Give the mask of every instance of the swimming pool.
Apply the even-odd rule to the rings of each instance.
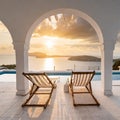
[[[112,80],[120,80],[120,71],[113,71],[112,74]],[[93,80],[101,80],[101,72],[96,72],[95,77],[94,75]]]
[[[70,76],[71,75],[71,71],[57,71],[53,72],[47,72],[48,75],[55,75],[58,76],[56,75],[66,76]],[[120,80],[120,71],[113,71],[112,74],[112,80]],[[101,80],[101,72],[100,71],[96,71],[95,76],[94,75],[93,80]]]
[[[6,70],[0,70],[0,75],[5,74],[16,74],[16,70],[10,70],[4,69]]]
[[[71,75],[71,71],[44,71],[50,76],[70,76]],[[120,71],[113,71],[112,74],[112,80],[120,80]],[[0,75],[5,74],[16,74],[16,70],[0,70]],[[101,72],[100,71],[96,71],[95,76],[94,75],[93,80],[101,80]]]

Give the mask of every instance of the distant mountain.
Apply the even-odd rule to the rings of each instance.
[[[101,58],[96,57],[92,56],[84,55],[80,55],[82,56],[73,56],[68,58],[68,60],[77,61],[99,61],[97,62],[101,61]]]
[[[44,58],[48,56],[44,53],[38,52],[33,52],[28,54],[30,55],[28,56],[34,56],[40,58]]]
[[[66,56],[62,55],[64,56],[60,55],[48,55],[44,53],[40,52],[33,52],[28,54],[30,55],[28,56],[34,56],[38,58],[43,58],[56,57],[69,57],[71,56]]]
[[[16,65],[15,64],[3,65],[5,64],[1,65],[0,66],[0,70],[5,69],[16,69]]]
[[[67,56],[62,55],[64,56],[58,55],[48,55],[44,53],[38,52],[33,52],[28,54],[30,55],[28,56],[34,56],[38,58],[43,58],[56,57],[69,57],[68,60],[77,61],[101,61],[101,59],[97,57],[85,55],[77,56],[69,56],[65,55]]]

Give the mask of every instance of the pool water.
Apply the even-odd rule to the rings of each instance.
[[[53,75],[51,76],[70,76],[71,75],[71,71],[46,71],[46,72],[49,76]],[[112,80],[120,80],[120,71],[113,71],[112,76]],[[0,70],[0,75],[7,74],[16,74],[16,71],[14,70]],[[96,73],[94,77],[93,76],[93,80],[101,80],[101,72],[96,71]]]
[[[112,74],[112,80],[120,80],[120,71],[113,71]],[[101,80],[101,73],[100,72],[96,72],[95,77],[94,75],[93,80]]]
[[[55,75],[58,76],[56,75],[66,76],[70,76],[71,74],[71,72],[67,72],[69,71],[65,72],[49,72],[46,74],[51,75]],[[120,80],[120,71],[113,71],[112,76],[112,80]],[[101,72],[96,72],[93,78],[93,80],[101,80]]]

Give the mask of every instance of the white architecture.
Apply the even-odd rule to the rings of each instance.
[[[118,0],[112,1],[114,0],[0,0],[0,19],[3,23],[8,29],[12,37],[14,47],[16,55],[16,64],[17,66],[16,71],[17,71],[16,75],[17,79],[16,84],[17,93],[18,95],[22,95],[26,93],[28,89],[28,82],[27,84],[22,75],[22,71],[27,71],[28,67],[28,56],[29,42],[32,34],[35,28],[39,25],[41,21],[45,19],[45,18],[58,13],[70,13],[79,16],[91,24],[91,25],[95,30],[98,36],[101,47],[100,45],[102,64],[101,62],[102,74],[103,88],[102,88],[105,95],[112,95],[112,68],[113,52],[114,48],[120,28],[120,1]]]

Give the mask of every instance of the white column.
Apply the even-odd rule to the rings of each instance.
[[[25,95],[28,91],[28,85],[29,85],[27,80],[26,80],[22,74],[22,72],[27,71],[28,71],[28,49],[25,49],[24,44],[25,43],[20,42],[22,43],[17,42],[13,44],[15,45],[14,46],[16,54],[16,87],[17,91],[16,94],[19,95]]]
[[[103,85],[104,95],[108,95],[106,96],[112,95],[112,72],[113,58],[113,46],[108,43],[109,44],[105,47],[102,46],[102,50],[101,54],[102,52],[101,61],[101,68],[102,66],[101,73],[102,73],[101,77]]]

